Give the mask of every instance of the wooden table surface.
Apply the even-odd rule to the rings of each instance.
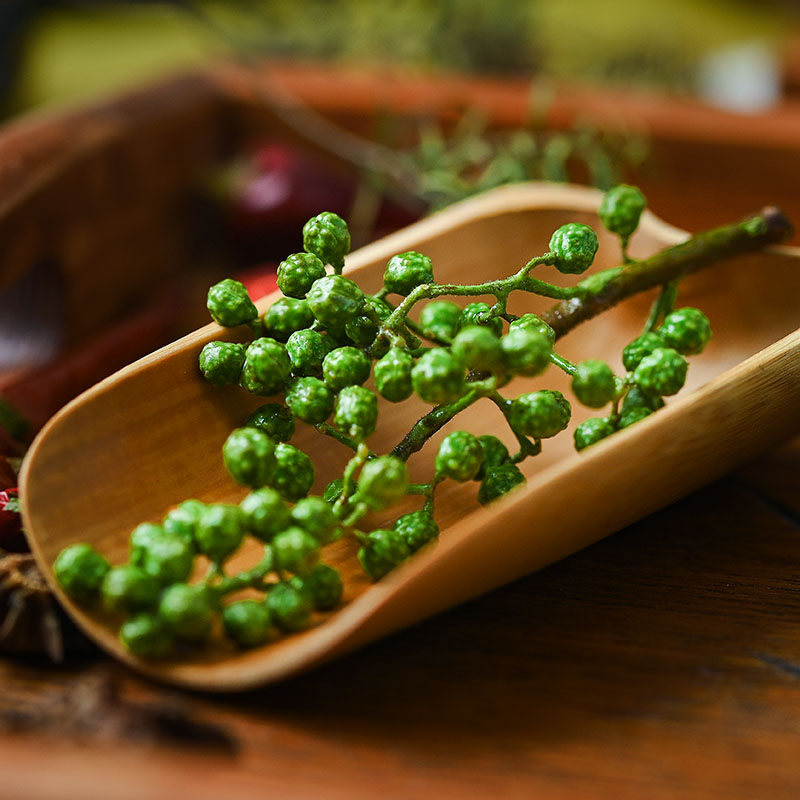
[[[189,796],[193,798],[487,798],[798,798],[800,787],[800,439],[564,561],[306,675],[273,687],[234,696],[195,695],[153,685],[97,654],[59,668],[35,661],[0,656],[0,796],[3,800],[102,799]]]

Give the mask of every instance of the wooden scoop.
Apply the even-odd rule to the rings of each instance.
[[[189,661],[145,661],[132,656],[117,640],[116,627],[93,608],[80,606],[65,596],[52,578],[51,563],[63,547],[77,541],[90,541],[115,564],[127,559],[127,534],[141,521],[159,521],[167,510],[186,498],[236,502],[245,494],[224,472],[219,450],[228,433],[261,401],[236,388],[213,389],[198,375],[197,356],[204,342],[243,334],[209,325],[127,367],[80,396],[52,419],[32,445],[21,474],[24,522],[37,559],[63,605],[83,630],[105,650],[143,673],[161,681],[208,690],[236,690],[280,680],[560,559],[695,489],[800,429],[800,249],[776,248],[711,267],[683,282],[678,305],[697,305],[709,315],[716,335],[705,353],[691,359],[688,387],[663,410],[579,454],[572,449],[571,430],[545,442],[542,455],[525,463],[529,484],[486,509],[475,502],[477,484],[443,483],[435,505],[442,539],[374,585],[362,575],[349,540],[326,549],[326,559],[343,570],[347,590],[342,606],[306,631],[254,650],[238,651],[220,637]],[[585,222],[602,231],[595,214],[601,195],[586,188],[533,184],[505,188],[461,204],[349,255],[348,270],[368,292],[380,288],[385,263],[393,253],[414,249],[432,256],[438,281],[468,282],[511,274],[533,255],[545,252],[552,230],[569,221]],[[653,293],[634,298],[572,332],[557,347],[569,359],[603,358],[619,371],[621,348],[641,331]],[[301,423],[293,443],[311,454],[317,466],[317,492],[340,470],[350,451]],[[412,400],[382,408],[379,430],[369,442],[376,451],[387,452],[428,408]],[[632,243],[632,255],[641,257],[688,236],[647,213]],[[480,401],[447,427],[494,433],[512,444],[498,411],[487,401]],[[539,387],[567,389],[565,377],[552,366],[544,376],[517,382],[513,395]],[[408,462],[414,478],[429,479],[436,439]],[[602,234],[597,269],[619,263],[619,245],[613,237]],[[536,298],[512,296],[512,312],[544,310]],[[236,557],[234,568],[257,561],[256,545]],[[590,413],[574,402],[573,426]],[[261,299],[262,311],[276,298]],[[377,516],[375,527],[390,520]]]

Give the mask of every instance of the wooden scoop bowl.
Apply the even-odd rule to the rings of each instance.
[[[116,626],[93,608],[79,606],[66,597],[52,578],[51,563],[63,547],[77,541],[90,541],[115,564],[127,559],[127,534],[141,521],[159,521],[168,509],[186,498],[236,502],[245,494],[224,472],[219,450],[228,433],[261,401],[234,387],[214,390],[198,375],[197,356],[204,342],[239,335],[210,324],[118,372],[77,398],[52,419],[32,445],[21,474],[24,522],[38,562],[64,606],[80,627],[106,651],[143,673],[161,681],[208,690],[237,690],[280,680],[562,558],[725,473],[742,461],[800,431],[800,249],[776,248],[713,266],[683,282],[678,305],[698,305],[709,315],[716,335],[705,353],[691,359],[688,388],[664,410],[578,455],[572,448],[571,430],[545,442],[542,455],[525,463],[529,484],[486,509],[475,502],[477,484],[443,483],[435,506],[442,539],[374,585],[362,574],[349,540],[327,548],[326,559],[343,570],[346,588],[343,605],[308,630],[254,650],[238,651],[220,637],[189,661],[148,661],[135,658],[117,641]],[[584,188],[532,184],[505,188],[461,204],[349,255],[348,270],[368,292],[379,288],[385,263],[392,254],[414,248],[432,256],[438,280],[466,282],[506,275],[546,248],[552,230],[569,221],[586,222],[601,231],[595,212],[601,195]],[[619,370],[621,349],[641,331],[653,293],[634,298],[574,331],[559,344],[559,352],[569,359],[604,358]],[[311,454],[317,466],[317,492],[340,470],[350,451],[301,423],[293,443]],[[377,452],[387,452],[427,408],[414,400],[382,409],[379,430],[369,442]],[[688,236],[647,213],[631,246],[639,258]],[[498,411],[487,401],[481,401],[448,427],[495,433],[511,444]],[[565,377],[553,367],[541,378],[520,380],[513,394],[539,387],[566,389]],[[435,441],[408,462],[413,476],[427,480],[436,446]],[[617,240],[603,233],[596,269],[619,263]],[[512,298],[511,311],[542,310],[547,306],[525,296]],[[240,566],[256,561],[255,546],[236,557]],[[574,402],[573,426],[590,413]],[[276,298],[261,299],[262,311]]]

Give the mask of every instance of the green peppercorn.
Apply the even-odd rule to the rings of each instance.
[[[412,554],[428,543],[435,540],[439,534],[439,528],[431,514],[424,509],[400,516],[394,524],[393,529],[401,535]]]
[[[275,451],[275,443],[261,430],[251,427],[237,428],[227,437],[222,449],[224,464],[232,478],[241,485],[257,488],[270,484],[276,466]]]
[[[345,255],[349,252],[351,243],[350,233],[346,222],[334,212],[323,212],[308,220],[303,228],[303,246],[306,251],[315,255],[323,262],[331,265],[339,273],[343,267]]]
[[[308,532],[321,544],[325,544],[329,541],[337,526],[337,519],[330,504],[320,497],[316,496],[311,496],[298,501],[290,513],[291,520],[297,526]]]
[[[343,591],[343,584],[340,572],[331,566],[319,562],[310,573],[304,576],[294,576],[289,582],[294,588],[310,597],[315,609],[320,610],[330,610],[340,603]]]
[[[620,184],[605,192],[599,208],[598,213],[603,224],[608,230],[622,237],[627,238],[635,231],[638,226],[641,215],[646,206],[646,200],[642,193],[635,187],[624,184]]]
[[[375,363],[374,374],[375,387],[382,397],[392,402],[400,402],[408,398],[413,391],[412,382],[412,370],[414,366],[414,359],[406,349],[394,347]]]
[[[358,480],[358,498],[373,509],[378,510],[392,505],[405,495],[408,483],[408,475],[406,464],[397,457],[390,455],[384,455],[368,461],[363,467]]]
[[[241,502],[239,506],[244,518],[243,525],[254,537],[268,543],[278,533],[288,527],[290,520],[290,514],[279,493],[272,488],[261,488],[247,495]]]
[[[140,566],[144,563],[145,552],[155,540],[157,541],[164,537],[165,533],[163,526],[152,523],[140,523],[131,533],[129,539],[129,544],[130,554],[129,559],[130,563]],[[188,542],[190,541],[182,534],[176,534],[181,538]]]
[[[490,330],[498,337],[502,334],[503,327],[501,317],[489,317],[492,311],[491,306],[484,302],[474,302],[467,305],[462,311],[459,318],[458,329],[462,330],[467,327],[472,326],[479,326],[486,327]]]
[[[154,614],[148,613],[140,613],[125,621],[120,628],[119,637],[124,646],[134,655],[145,658],[157,658],[165,656],[170,650],[173,638],[170,629],[163,620]]]
[[[378,417],[378,406],[376,393],[362,386],[347,386],[338,394],[334,423],[343,432],[358,442],[362,442],[375,431]]]
[[[95,598],[103,580],[110,568],[109,562],[88,543],[77,543],[69,546],[61,551],[55,561],[53,567],[54,574],[59,584],[69,596],[79,602],[86,602]]]
[[[574,439],[575,449],[580,451],[593,444],[609,436],[615,432],[615,428],[608,419],[596,417],[588,419],[578,425],[574,432]]]
[[[277,632],[273,626],[269,610],[264,602],[248,599],[230,603],[222,609],[221,617],[225,633],[239,646],[245,648],[259,646],[275,638]]]
[[[158,608],[158,615],[166,624],[176,638],[189,642],[200,642],[206,639],[211,632],[213,616],[213,611],[208,591],[202,584],[189,585],[185,583],[175,583],[164,590]]]
[[[286,632],[298,631],[308,627],[313,606],[313,602],[309,593],[299,590],[287,582],[282,582],[272,588],[267,596],[266,603],[272,619],[279,628]]]
[[[606,362],[591,359],[579,363],[572,379],[571,386],[573,393],[582,404],[592,408],[600,408],[613,400],[616,395],[616,380],[613,372]]]
[[[642,359],[633,374],[634,381],[647,393],[665,396],[676,394],[684,386],[688,367],[687,360],[672,348],[657,348],[649,355]]]
[[[326,486],[323,492],[322,497],[324,501],[331,505],[337,501],[341,497],[343,490],[344,481],[342,477],[331,480]]]
[[[328,339],[318,332],[310,329],[304,329],[291,334],[286,344],[286,349],[291,361],[293,374],[301,376],[318,376],[322,374],[322,364],[324,359],[328,354]]]
[[[288,444],[278,444],[275,451],[277,462],[273,486],[286,501],[295,502],[307,495],[313,485],[315,474],[312,461],[307,455],[297,448]]]
[[[389,292],[405,296],[409,294],[419,285],[433,283],[434,279],[431,259],[423,254],[413,251],[409,251],[392,256],[388,263],[384,275],[384,285]]]
[[[245,518],[239,506],[219,503],[209,505],[201,515],[196,525],[195,537],[199,551],[207,556],[212,562],[221,563],[239,547],[244,535]]]
[[[307,300],[286,297],[274,302],[264,316],[263,320],[270,337],[280,342],[286,342],[293,332],[310,327],[314,321],[314,316]]]
[[[504,365],[504,358],[500,340],[490,328],[472,325],[464,328],[458,332],[451,345],[451,353],[467,367],[476,371],[497,373],[503,371]]]
[[[191,573],[194,565],[195,545],[182,536],[168,533],[159,526],[146,527],[140,524],[131,535],[131,564],[140,567],[162,586],[172,583],[186,580]]]
[[[335,329],[342,328],[350,321],[359,315],[365,303],[365,297],[362,291],[355,282],[341,275],[329,275],[315,281],[307,295],[307,303],[313,314],[320,323],[326,327]]]
[[[334,403],[334,396],[321,379],[311,377],[298,378],[292,383],[285,397],[287,405],[294,416],[310,424],[319,424],[328,419],[333,411]]]
[[[446,477],[461,482],[471,480],[476,476],[483,462],[484,452],[477,437],[466,431],[456,431],[447,435],[441,442],[435,461],[435,469],[437,477]]]
[[[354,347],[347,346],[334,349],[327,354],[322,364],[323,379],[331,391],[338,392],[347,386],[361,385],[369,378],[371,367],[371,360],[364,352]]]
[[[277,568],[302,575],[308,573],[318,561],[320,545],[316,538],[307,531],[297,526],[292,526],[273,537],[272,544]]]
[[[420,325],[424,334],[428,337],[449,343],[457,333],[462,310],[459,306],[450,301],[439,300],[428,303],[422,310],[420,317]]]
[[[663,399],[659,396],[646,393],[639,387],[633,384],[629,389],[622,403],[622,410],[623,412],[631,408],[642,406],[652,411],[662,408],[665,404]]]
[[[378,333],[378,326],[372,317],[364,313],[360,313],[344,325],[344,332],[350,340],[361,347],[371,347]],[[380,320],[385,321],[390,315],[392,310],[384,301],[366,294],[363,312],[370,308]]]
[[[513,401],[510,414],[510,421],[513,428],[523,434],[537,438],[550,438],[565,429],[569,422],[571,414],[571,406],[560,391],[548,390],[540,390],[535,392],[522,395]]]
[[[508,463],[487,468],[478,493],[478,500],[483,506],[510,492],[517,487],[526,483],[525,477],[515,464]]]
[[[289,409],[284,405],[273,403],[269,403],[259,406],[246,420],[245,425],[259,429],[269,436],[274,442],[286,442],[291,439],[295,431],[294,419]]]
[[[666,346],[672,348],[683,355],[699,354],[705,349],[712,336],[710,323],[706,315],[698,309],[690,307],[684,307],[674,311],[666,316],[658,331]]]
[[[257,318],[258,312],[249,295],[246,288],[241,282],[227,278],[210,287],[208,292],[207,307],[213,320],[222,326],[231,327],[250,322]]]
[[[541,374],[549,366],[552,349],[552,344],[548,337],[532,326],[511,328],[508,333],[500,341],[502,351],[507,368],[515,374],[530,376]]]
[[[315,255],[311,253],[296,253],[289,256],[279,264],[277,271],[277,285],[285,296],[300,299],[304,298],[314,282],[326,274],[325,267],[322,261]]]
[[[111,568],[106,574],[101,585],[100,592],[103,605],[106,610],[113,613],[118,612],[136,613],[154,608],[157,602],[160,588],[156,580],[139,567],[128,564]]]
[[[592,264],[599,245],[595,232],[588,226],[578,223],[569,223],[557,229],[553,234],[549,244],[549,248],[555,259],[554,264],[558,271],[569,274],[579,274],[585,272]]]
[[[196,523],[200,515],[205,508],[205,504],[197,500],[186,500],[170,511],[164,518],[162,525],[163,529],[167,534],[181,537],[194,549],[194,532]]]
[[[626,428],[652,414],[652,410],[644,406],[633,406],[624,410],[620,415],[617,426],[619,430]]]
[[[263,337],[253,341],[246,349],[245,360],[241,375],[241,386],[255,395],[274,395],[283,391],[289,379],[291,372],[291,361],[284,345],[274,339]]]
[[[201,351],[198,361],[199,368],[206,380],[213,386],[217,387],[238,384],[245,359],[245,348],[242,344],[219,341],[214,341],[206,344]]]
[[[483,461],[475,477],[478,480],[482,480],[488,467],[498,466],[509,462],[510,456],[508,449],[498,438],[492,435],[486,434],[478,437],[478,441],[483,451]]]
[[[366,574],[374,581],[378,580],[409,557],[410,552],[404,537],[398,530],[378,529],[368,534],[368,541],[358,550],[358,558]]]
[[[631,342],[624,348],[622,356],[623,364],[625,368],[629,372],[635,370],[644,357],[651,354],[657,348],[664,347],[664,341],[658,333],[652,332],[645,332]]]
[[[509,328],[509,332],[516,329],[521,328],[533,330],[540,333],[547,338],[551,345],[555,342],[556,335],[554,329],[537,315],[532,313],[527,313],[510,323]]]
[[[411,374],[413,390],[427,403],[438,405],[452,402],[460,398],[464,388],[465,374],[465,369],[461,361],[452,354],[448,349],[440,348],[433,348],[422,355],[413,368]]]

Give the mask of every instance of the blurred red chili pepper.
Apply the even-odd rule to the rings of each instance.
[[[10,552],[28,552],[28,546],[22,530],[21,517],[19,511],[18,492],[17,487],[0,489],[0,549]]]

